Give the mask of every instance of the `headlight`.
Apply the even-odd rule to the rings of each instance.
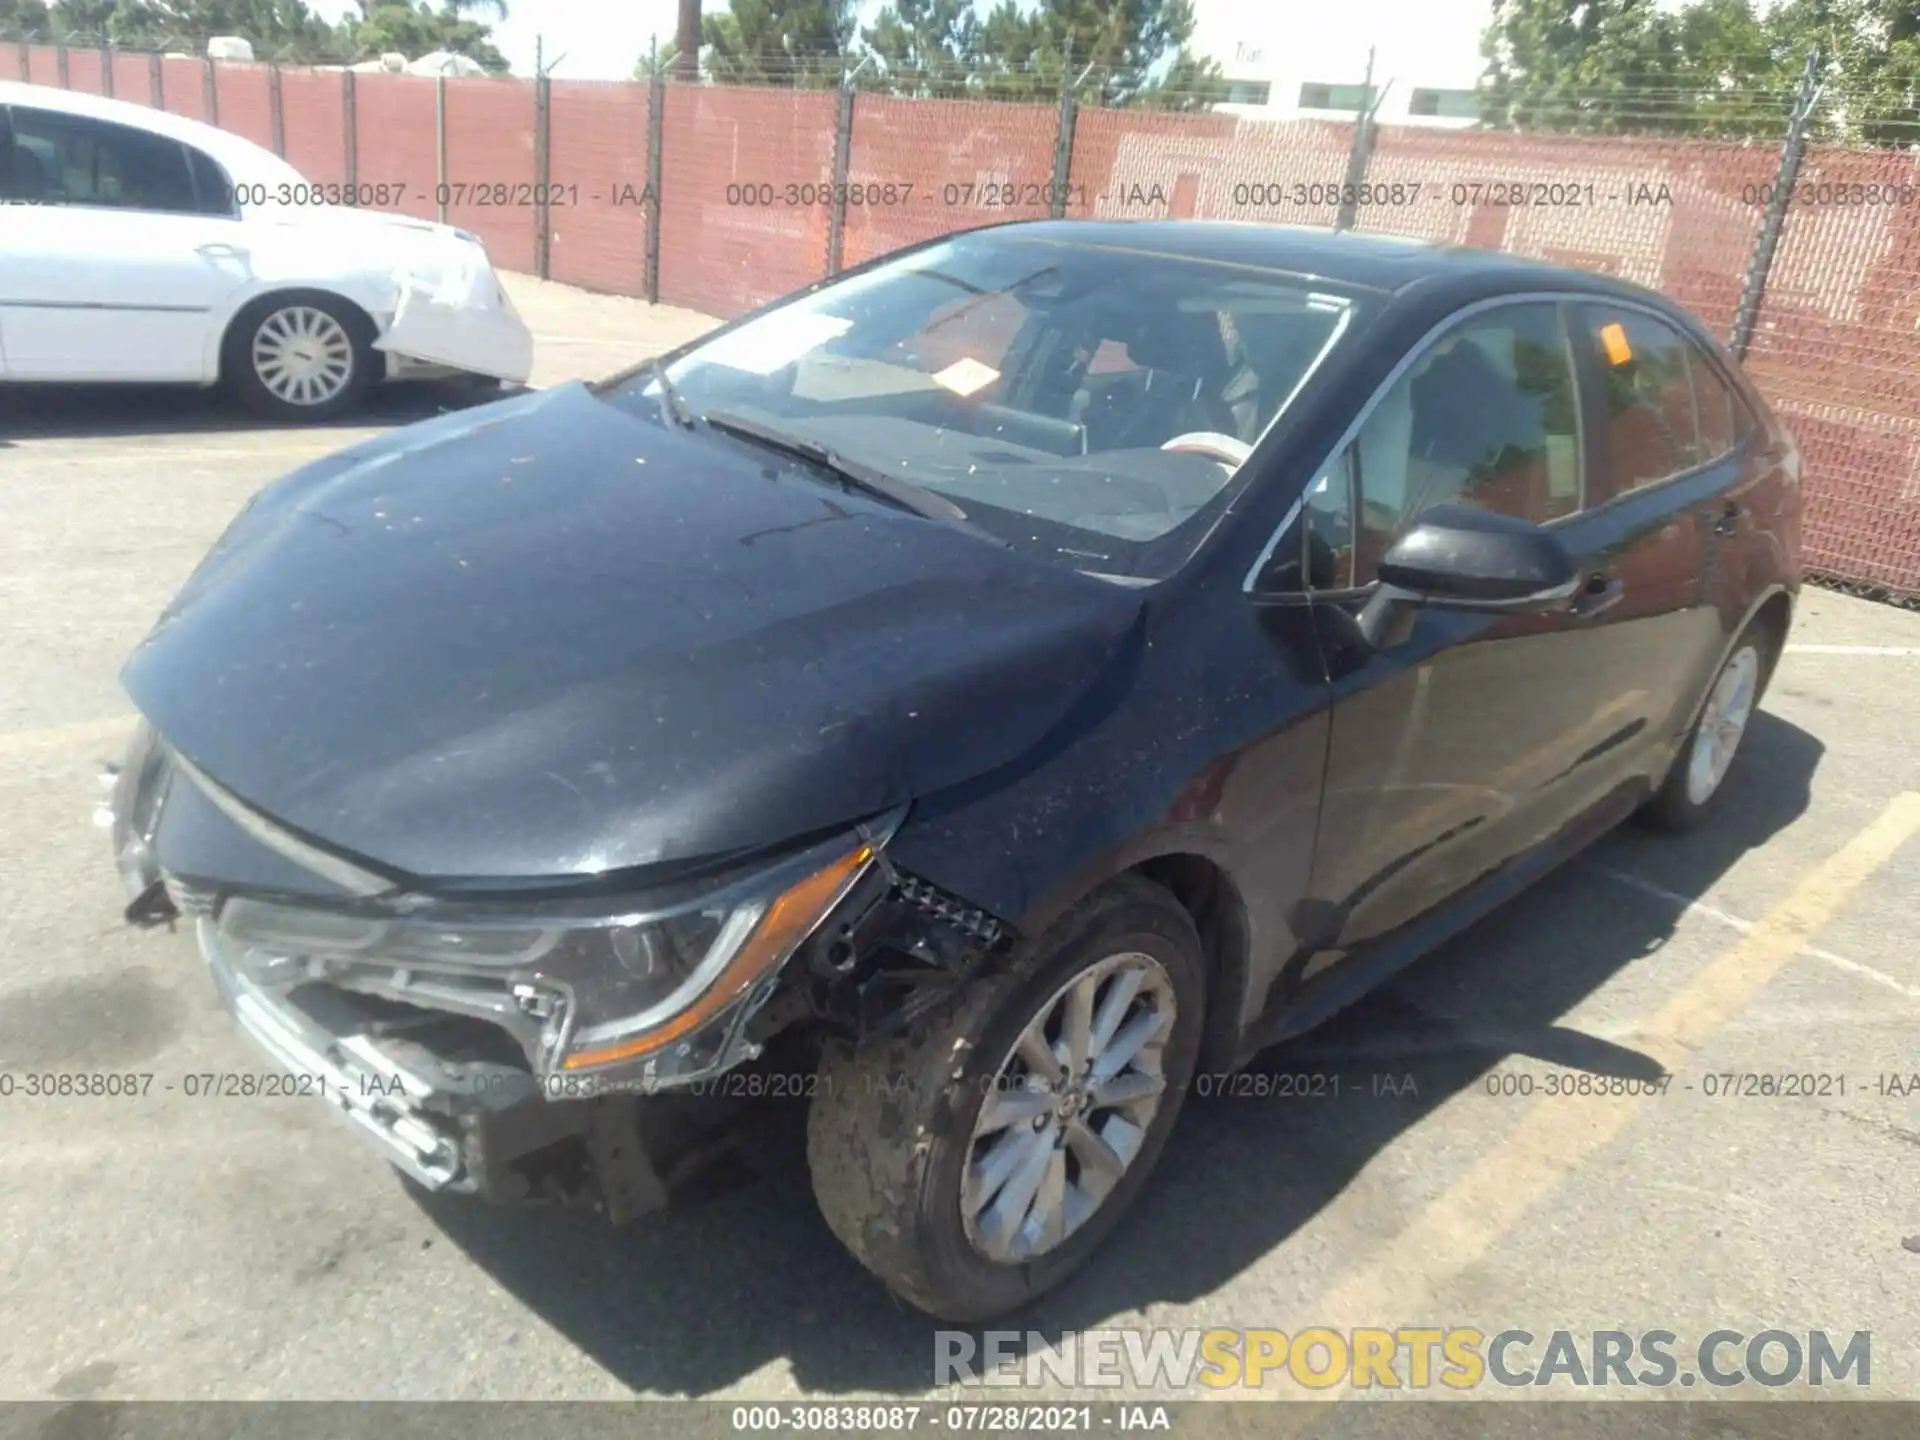
[[[433,1007],[484,1015],[510,1005],[537,1075],[634,1071],[644,1083],[670,1083],[734,1064],[743,1024],[764,1001],[781,966],[872,864],[885,834],[817,848],[747,880],[682,904],[654,911],[602,900],[597,908],[526,906],[512,913],[474,905],[456,914],[442,906],[416,916],[371,915],[290,907],[248,898],[231,899],[219,911],[218,926],[244,974],[257,984],[282,987],[323,980]]]

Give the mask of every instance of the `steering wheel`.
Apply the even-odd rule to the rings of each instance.
[[[1239,439],[1219,432],[1200,431],[1185,433],[1171,438],[1158,447],[1164,451],[1208,455],[1231,469],[1243,463],[1251,453],[1252,447]]]

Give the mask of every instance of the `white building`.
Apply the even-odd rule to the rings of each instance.
[[[1384,91],[1377,117],[1383,123],[1465,126],[1479,119],[1474,87],[1485,66],[1480,49],[1482,34],[1492,18],[1491,0],[1195,0],[1196,26],[1191,48],[1220,63],[1230,86],[1225,112],[1268,118],[1348,118],[1366,105],[1369,50],[1373,49],[1373,93]]]

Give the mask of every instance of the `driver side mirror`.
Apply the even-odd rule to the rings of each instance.
[[[1374,649],[1389,648],[1406,640],[1415,611],[1421,607],[1487,613],[1527,613],[1549,610],[1572,597],[1579,584],[1578,568],[1571,554],[1553,531],[1527,521],[1469,507],[1441,506],[1428,510],[1388,550],[1378,564],[1379,588],[1358,617],[1362,635]]]

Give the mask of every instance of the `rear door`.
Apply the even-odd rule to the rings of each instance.
[[[36,380],[198,381],[205,378],[208,332],[218,305],[246,276],[229,197],[199,195],[187,146],[135,127],[16,105],[12,110],[6,246],[0,248],[0,325],[7,337],[10,378]]]
[[[1727,636],[1717,601],[1728,532],[1735,519],[1739,464],[1732,438],[1732,402],[1690,340],[1650,309],[1611,302],[1582,304],[1576,309],[1581,358],[1587,367],[1592,526],[1623,589],[1598,659],[1622,687],[1641,693],[1633,713],[1642,726],[1611,765],[1617,779],[1656,772],[1667,743],[1690,725],[1693,705],[1708,682]]]
[[[1499,616],[1421,609],[1406,643],[1380,651],[1329,640],[1328,661],[1334,687],[1328,769],[1311,893],[1329,908],[1303,978],[1311,985],[1330,982],[1344,953],[1391,937],[1593,807],[1605,788],[1597,763],[1634,721],[1634,682],[1606,662],[1605,626],[1620,603],[1604,535],[1583,512],[1587,459],[1571,307],[1551,297],[1475,305],[1430,337],[1372,402],[1349,445],[1308,495],[1309,561],[1319,606],[1355,615],[1376,587],[1378,557],[1431,506],[1478,505],[1554,527],[1575,555],[1589,587],[1571,607],[1549,614]],[[1338,637],[1348,628],[1335,622],[1321,632]]]

